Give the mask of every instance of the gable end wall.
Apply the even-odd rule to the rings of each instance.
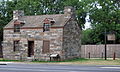
[[[64,30],[63,35],[63,46],[64,52],[65,56],[64,54],[65,57],[63,58],[67,59],[78,58],[80,58],[80,55],[81,51],[80,53],[81,49],[81,30],[78,25],[76,21],[72,20],[68,21],[68,22],[65,26],[63,32]]]

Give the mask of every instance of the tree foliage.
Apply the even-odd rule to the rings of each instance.
[[[116,35],[116,43],[120,43],[120,0],[91,0],[92,2],[90,5],[89,13],[90,19],[92,30],[91,34],[94,33],[92,37],[90,38],[92,38],[91,42],[94,42],[90,44],[98,44],[96,43],[100,44],[98,43],[102,44],[100,43],[104,44],[104,35],[105,29],[107,30],[107,34],[111,33],[115,33]],[[107,41],[107,43],[113,43],[115,42]]]

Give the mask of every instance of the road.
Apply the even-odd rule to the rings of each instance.
[[[120,72],[120,66],[111,66],[109,65],[110,66],[105,65],[107,66],[99,65],[70,65],[56,64],[27,64],[23,63],[25,64],[15,63],[9,63],[11,64],[4,65],[0,65],[0,72]]]

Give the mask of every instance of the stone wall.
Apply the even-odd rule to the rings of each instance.
[[[62,47],[63,33],[63,29],[61,28],[52,28],[54,29],[50,29],[50,31],[43,32],[43,29],[21,29],[20,33],[14,33],[12,29],[10,30],[4,30],[4,34],[3,49],[3,55],[4,59],[18,60],[22,59],[23,60],[31,59],[32,57],[32,59],[41,60],[48,60],[50,59],[49,55],[52,54],[56,53],[59,54],[63,54],[61,53]],[[43,40],[49,40],[50,42],[50,53],[44,54],[42,54]],[[28,41],[34,41],[34,56],[30,57],[26,57],[28,56],[27,52],[28,54]],[[13,41],[16,40],[20,40],[20,44],[19,49],[20,47],[19,51],[15,52],[13,50]]]
[[[81,31],[76,21],[72,20],[71,20],[65,25],[64,30],[63,36],[64,35],[63,37],[64,41],[63,39],[63,43],[64,55],[65,53],[64,58],[67,59],[75,58],[78,57],[76,58],[80,57],[81,45]]]

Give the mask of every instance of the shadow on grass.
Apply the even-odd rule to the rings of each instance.
[[[76,58],[74,59],[67,60],[61,61],[31,61],[34,62],[71,62],[82,61],[86,61],[90,59],[80,58]]]

